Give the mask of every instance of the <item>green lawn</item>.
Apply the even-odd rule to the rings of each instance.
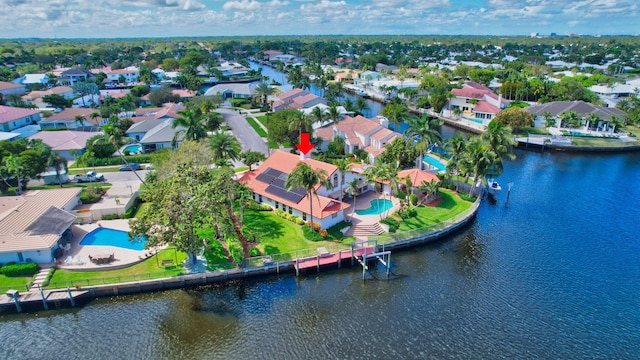
[[[571,142],[574,145],[578,146],[591,147],[589,146],[598,147],[618,147],[622,148],[630,146],[639,146],[639,141],[627,142],[621,142],[613,140],[601,139],[593,139],[577,138],[573,138]]]
[[[247,117],[246,119],[247,121],[256,132],[259,136],[263,137],[267,137],[268,136],[266,131],[252,118],[251,117]]]
[[[20,292],[26,291],[26,286],[31,282],[32,278],[31,276],[23,277],[22,276],[16,277],[10,277],[0,274],[0,291],[5,291],[11,289],[22,291]]]
[[[443,201],[435,207],[424,206],[424,205],[417,208],[417,216],[413,218],[403,220],[400,224],[398,232],[400,232],[425,227],[448,220],[468,209],[471,207],[472,203],[462,200],[459,196],[448,190],[442,189],[438,191]]]
[[[71,183],[63,184],[62,188],[84,188],[89,186],[96,185],[100,187],[105,191],[109,189],[112,185],[111,183],[97,182],[92,183],[80,183],[82,184],[75,183]],[[40,186],[28,186],[26,190],[38,190],[59,189],[61,185],[42,185]],[[16,196],[17,187],[11,187],[6,194],[0,194],[0,196]],[[22,191],[25,191],[24,187]]]
[[[550,134],[546,128],[538,128],[528,127],[526,128],[518,129],[517,134],[522,136],[526,136],[528,134],[544,135],[548,135]]]
[[[161,251],[157,256],[153,256],[138,264],[123,269],[85,272],[83,271],[72,271],[61,269],[55,271],[47,288],[58,288],[70,286],[83,286],[151,279],[175,276],[184,274],[184,270],[180,264],[186,259],[186,254],[176,251],[171,247]],[[172,260],[175,265],[164,267],[162,266],[162,260]]]
[[[134,215],[133,214],[133,218],[138,218],[147,211],[148,208],[150,207],[151,203],[146,202],[142,202],[138,207]]]
[[[267,119],[268,119],[266,115],[261,115],[263,116],[259,116],[255,117],[256,119],[266,127],[267,125]]]
[[[96,172],[100,173],[119,172],[119,170],[120,166],[105,166],[103,167],[96,167]],[[82,174],[86,173],[87,169],[94,169],[92,168],[83,168],[79,170],[75,170],[70,167],[68,171],[68,175]]]
[[[315,241],[306,240],[303,235],[302,227],[287,220],[280,218],[270,211],[258,211],[246,210],[244,218],[244,226],[254,232],[258,241],[258,246],[264,254],[273,254],[293,252],[297,250],[310,249],[330,245],[336,243],[329,241]]]

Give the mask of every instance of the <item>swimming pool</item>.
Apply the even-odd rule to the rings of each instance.
[[[377,215],[391,208],[392,206],[392,201],[385,199],[375,199],[370,202],[371,206],[369,208],[361,210],[356,210],[357,215]]]
[[[81,240],[80,245],[85,246],[89,246],[93,245],[100,246],[113,246],[127,249],[140,251],[144,250],[144,245],[147,241],[143,236],[142,241],[134,242],[129,241],[128,233],[124,231],[106,228],[98,228],[89,233]]]
[[[124,148],[123,151],[127,150],[131,153],[139,153],[141,150],[141,146],[140,144],[137,144],[133,145],[129,145]]]
[[[423,159],[423,161],[437,169],[439,171],[444,171],[446,170],[446,166],[439,161],[429,156],[424,156]]]

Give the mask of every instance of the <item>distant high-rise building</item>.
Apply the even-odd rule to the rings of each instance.
[[[557,36],[558,35],[554,32],[553,32],[551,33],[550,34],[551,37]]]
[[[539,33],[537,32],[532,32],[530,36],[533,38],[538,37],[539,35]]]

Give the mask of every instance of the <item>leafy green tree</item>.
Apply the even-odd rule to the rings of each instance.
[[[284,146],[286,144],[294,144],[299,138],[299,132],[297,128],[293,129],[291,127],[291,118],[296,114],[297,110],[286,109],[288,110],[282,110],[269,115],[266,126],[268,134],[268,141]]]
[[[240,159],[241,157],[243,163],[247,165],[249,167],[249,171],[252,171],[252,165],[263,161],[267,158],[265,156],[263,153],[256,151],[252,151],[248,150],[240,153]]]
[[[492,121],[507,126],[511,127],[513,129],[519,129],[534,126],[534,118],[532,114],[528,111],[524,109],[517,107],[509,107],[505,109],[500,111]]]
[[[49,94],[51,95],[46,95],[42,97],[42,100],[46,103],[55,108],[60,109],[64,109],[70,107],[72,102],[69,100],[58,94]]]
[[[497,73],[493,70],[485,69],[473,69],[468,72],[468,76],[474,81],[489,87],[490,82],[495,78],[496,74]]]
[[[162,87],[151,90],[149,94],[149,101],[155,106],[161,106],[165,103],[171,102],[175,103],[179,102],[180,98],[178,94],[173,94],[171,88],[167,86],[162,86]]]
[[[315,170],[309,165],[303,162],[299,162],[291,173],[287,177],[285,184],[286,189],[289,190],[296,188],[300,188],[304,189],[309,200],[310,230],[314,232],[313,213],[313,195],[317,196],[316,188],[319,186],[324,186],[328,188],[331,186],[328,181],[328,175],[326,171],[321,169]]]
[[[172,58],[167,58],[163,59],[162,63],[162,67],[164,71],[173,71],[179,68],[181,66],[175,58],[171,57]]]

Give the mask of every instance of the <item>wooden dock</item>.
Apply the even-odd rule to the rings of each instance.
[[[358,257],[371,254],[375,252],[375,246],[368,246],[366,247],[356,248],[352,250],[343,250],[332,253],[327,252],[321,248],[318,249],[318,255],[314,256],[296,259],[294,261],[294,266],[298,275],[300,271],[302,271],[315,268],[318,272],[322,266],[323,267],[332,265],[336,265],[340,266],[341,263],[346,260],[351,260]]]

